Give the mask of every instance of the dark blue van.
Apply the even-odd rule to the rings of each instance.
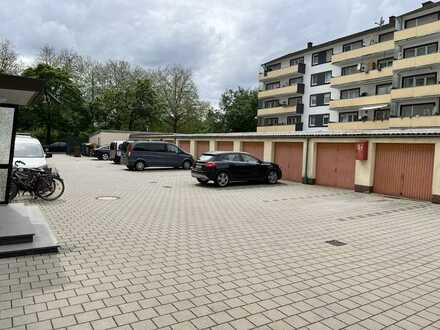
[[[122,157],[122,162],[131,170],[143,171],[147,167],[167,167],[182,168],[188,170],[190,169],[194,161],[192,155],[184,151],[174,144],[157,141],[137,141],[128,143],[125,157]]]

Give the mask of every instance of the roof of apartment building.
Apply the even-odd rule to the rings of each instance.
[[[290,57],[299,56],[307,53],[314,50],[320,49],[348,40],[372,33],[377,32],[391,28],[395,27],[395,16],[390,16],[388,24],[378,27],[371,28],[366,30],[345,36],[326,42],[320,44],[314,45],[310,42],[308,43],[308,47],[294,52],[289,53],[266,62],[261,65],[265,65]],[[398,16],[399,17],[416,13],[435,7],[440,6],[440,1],[435,2],[431,1],[427,1],[422,3],[422,7],[409,12],[407,12]]]

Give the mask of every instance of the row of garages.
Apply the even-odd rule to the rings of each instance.
[[[283,171],[284,179],[292,181],[342,188],[351,189],[361,192],[374,192],[382,194],[421,200],[432,200],[438,202],[440,194],[440,140],[416,139],[323,139],[311,138],[313,139],[279,140],[273,139],[251,140],[211,140],[176,140],[180,147],[198,157],[204,152],[216,150],[249,152],[258,158],[278,163]],[[367,159],[359,160],[357,149],[358,143],[367,144]]]

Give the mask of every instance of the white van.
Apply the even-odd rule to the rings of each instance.
[[[53,156],[50,154],[45,154],[42,146],[39,140],[26,135],[17,135],[15,141],[14,153],[13,162],[13,166],[28,168],[46,168],[47,166],[46,158]]]

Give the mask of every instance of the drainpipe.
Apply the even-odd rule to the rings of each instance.
[[[308,172],[308,163],[309,145],[309,137],[307,137],[306,140],[306,152],[305,171],[303,181],[304,184],[308,184],[309,183]]]

